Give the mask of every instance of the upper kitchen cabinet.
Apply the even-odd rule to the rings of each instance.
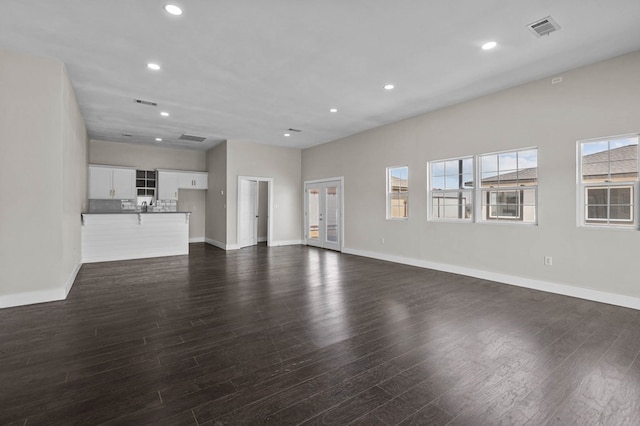
[[[208,189],[208,173],[204,172],[179,172],[179,178],[178,184],[179,188],[190,189]]]
[[[135,182],[136,170],[131,168],[113,167],[107,166],[89,165],[89,199],[136,199]]]
[[[178,200],[178,189],[193,189],[206,190],[208,187],[208,172],[164,170],[158,170],[158,200]]]
[[[178,172],[170,171],[158,170],[157,173],[158,196],[157,200],[178,200],[178,188],[179,176]]]

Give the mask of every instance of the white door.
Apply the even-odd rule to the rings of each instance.
[[[307,244],[318,247],[341,251],[342,221],[342,210],[341,206],[342,194],[342,181],[326,181],[322,182],[307,183],[305,186],[305,235]]]
[[[258,190],[257,192],[258,182],[253,180],[241,179],[239,190],[239,239],[238,243],[241,248],[249,246],[256,245],[258,241],[257,235],[258,217],[257,202]]]

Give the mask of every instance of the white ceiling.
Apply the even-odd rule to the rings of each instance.
[[[205,150],[221,140],[245,140],[274,145],[303,148],[327,142],[378,126],[628,52],[640,50],[640,0],[430,0],[334,0],[312,1],[290,0],[175,0],[185,11],[179,18],[167,14],[162,7],[171,0],[0,0],[0,47],[57,58],[66,64],[91,138]],[[563,28],[547,37],[536,38],[525,26],[550,14]],[[177,141],[182,133],[207,137],[205,143]],[[499,46],[491,51],[481,51],[480,45],[494,39]],[[134,98],[158,102],[158,107],[137,105]],[[156,73],[145,68],[148,62],[158,62],[163,68]],[[303,130],[284,138],[288,127]],[[397,86],[393,91],[382,90],[389,81]],[[170,111],[168,119],[160,116],[159,111]],[[331,106],[340,110],[330,114]]]

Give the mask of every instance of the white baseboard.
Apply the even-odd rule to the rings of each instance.
[[[222,243],[222,242],[205,237],[204,242],[208,244],[212,245],[223,250],[227,250],[227,246],[226,243]]]
[[[224,250],[237,250],[241,248],[239,244],[226,244],[209,238],[205,238],[204,242]],[[301,240],[284,240],[282,241],[272,241],[269,246],[272,247],[292,245],[301,245],[305,242]]]
[[[56,301],[65,300],[71,289],[83,263],[78,263],[74,268],[63,287],[62,288],[25,292],[1,296],[0,297],[0,308],[5,308],[29,305]]]
[[[344,247],[343,253],[371,258],[419,267],[431,269],[489,280],[511,285],[584,299],[629,308],[640,310],[640,298],[595,290],[557,283],[504,274],[453,265],[391,255]]]
[[[304,245],[304,241],[302,240],[283,240],[281,241],[272,241],[270,245],[272,247],[280,246],[297,245]]]
[[[26,292],[0,296],[0,308],[5,308],[28,305],[48,302],[64,300],[66,297],[64,288],[38,291]]]
[[[64,298],[66,298],[70,291],[81,268],[82,264],[83,263],[78,263],[68,278],[66,283],[64,287]]]
[[[200,243],[205,242],[205,237],[196,237],[192,238],[189,238],[189,243]]]

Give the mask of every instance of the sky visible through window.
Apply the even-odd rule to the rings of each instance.
[[[597,153],[624,147],[632,145],[638,145],[638,137],[633,137],[631,138],[626,138],[607,141],[591,142],[586,142],[582,144],[582,155],[585,156]]]

